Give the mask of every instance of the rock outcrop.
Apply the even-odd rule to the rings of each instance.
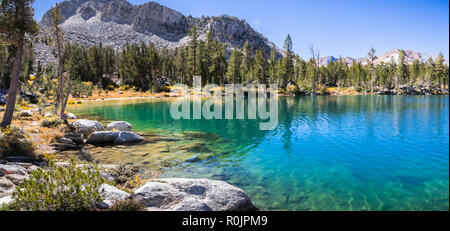
[[[24,180],[29,178],[29,174],[40,168],[36,165],[30,164],[31,163],[14,162],[0,161],[0,199],[8,196],[12,194],[18,185]],[[42,167],[43,163],[37,163]]]
[[[135,198],[146,206],[148,210],[177,211],[249,211],[256,210],[247,194],[242,190],[226,183],[221,181],[215,181],[203,179],[161,179],[157,181],[150,182],[135,190]]]
[[[104,198],[104,199],[101,205],[98,206],[101,208],[109,208],[113,206],[116,202],[125,200],[131,197],[131,194],[128,193],[115,187],[108,184],[104,184],[100,187],[100,191],[103,192]]]
[[[198,27],[199,39],[205,40],[207,32],[211,31],[214,38],[229,45],[229,50],[234,47],[241,48],[246,41],[256,50],[262,48],[268,55],[274,48],[281,57],[281,50],[261,34],[254,29],[246,22],[235,17],[224,16],[195,18],[190,16],[185,16],[179,12],[154,2],[150,2],[139,5],[134,5],[124,0],[66,0],[59,4],[64,21],[61,25],[65,33],[67,42],[89,45],[99,44],[110,45],[116,49],[122,49],[126,44],[137,43],[153,43],[158,47],[174,48],[187,45],[189,41],[188,31],[193,26]],[[44,63],[56,61],[49,45],[39,41],[35,48],[38,60]],[[38,36],[38,41],[44,40],[51,35],[50,22],[50,13],[46,12],[40,20],[42,35]]]
[[[88,137],[91,133],[105,130],[102,124],[96,121],[88,120],[79,120],[75,122],[72,125],[76,128],[77,132],[82,134],[86,137]]]

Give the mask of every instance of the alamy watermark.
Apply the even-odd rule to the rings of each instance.
[[[198,120],[203,118],[208,120],[215,119],[222,119],[231,120],[233,119],[244,120],[246,115],[245,104],[246,92],[247,94],[247,119],[254,120],[259,119],[267,122],[260,122],[260,130],[274,130],[278,125],[278,98],[276,94],[278,88],[278,84],[270,84],[268,93],[266,84],[248,84],[244,86],[240,84],[228,84],[224,86],[225,92],[217,85],[213,84],[209,84],[202,88],[200,76],[194,76],[193,81],[193,87],[191,88],[183,84],[178,84],[172,87],[171,92],[172,96],[182,96],[172,103],[170,111],[172,118],[177,120],[184,119],[191,119]],[[202,106],[202,97],[207,96],[209,97],[204,101]],[[191,101],[192,103],[192,114],[191,111]]]

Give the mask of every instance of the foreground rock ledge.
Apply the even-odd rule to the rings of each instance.
[[[152,182],[150,182],[135,190],[135,199],[143,203],[149,211],[253,211],[257,210],[250,200],[250,198],[243,190],[221,181],[216,181],[204,179],[184,179],[172,178],[170,179],[162,179]]]

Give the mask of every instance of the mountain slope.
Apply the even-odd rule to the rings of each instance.
[[[153,43],[158,47],[174,48],[188,44],[189,40],[188,31],[193,26],[197,26],[200,39],[205,39],[207,34],[210,30],[214,38],[229,45],[229,50],[233,47],[241,48],[247,40],[253,48],[263,49],[268,56],[273,48],[281,55],[281,50],[261,34],[244,21],[230,16],[196,18],[184,16],[179,12],[153,2],[138,5],[134,5],[124,0],[67,0],[58,4],[65,19],[61,25],[65,33],[65,37],[69,42],[90,45],[101,43],[120,49],[128,43]],[[46,12],[40,22],[44,32],[50,24],[50,13]]]
[[[389,52],[385,54],[380,56],[375,60],[375,64],[380,64],[381,62],[388,63],[393,62],[397,63],[400,55],[401,50],[397,49],[394,49]],[[431,57],[427,55],[422,53],[416,52],[409,50],[403,50],[405,53],[405,59],[408,64],[410,64],[417,60],[424,62],[425,62]]]

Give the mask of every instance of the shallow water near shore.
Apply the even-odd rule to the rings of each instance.
[[[279,125],[274,131],[260,131],[258,120],[173,120],[170,115],[170,101],[161,99],[99,101],[70,106],[69,110],[80,118],[99,120],[105,124],[110,121],[123,120],[132,123],[134,131],[146,134],[146,144],[92,150],[93,159],[108,163],[122,162],[136,164],[145,169],[161,171],[163,177],[205,178],[225,181],[246,191],[258,208],[265,210],[348,210],[352,211],[363,210],[449,210],[449,96],[319,96],[315,97],[279,97]]]

